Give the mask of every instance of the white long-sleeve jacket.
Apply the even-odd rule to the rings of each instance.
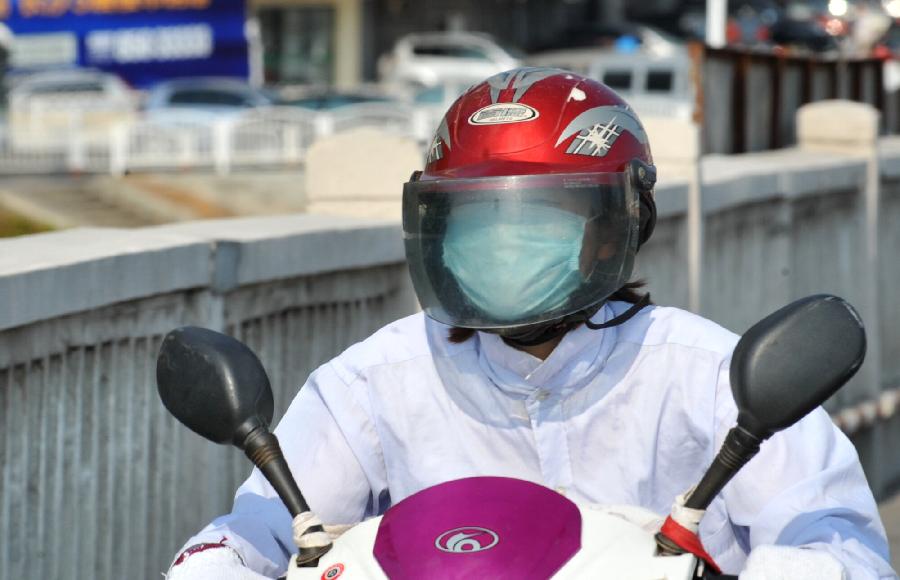
[[[309,506],[327,523],[352,523],[383,512],[393,503],[436,483],[477,475],[508,476],[538,482],[581,502],[640,505],[665,516],[675,497],[697,483],[738,415],[729,386],[729,360],[738,336],[708,321],[675,308],[647,307],[624,325],[596,331],[581,327],[568,333],[545,362],[508,346],[495,335],[481,333],[459,345],[447,341],[448,328],[418,313],[389,325],[319,368],[302,388],[275,431]],[[820,408],[798,424],[772,437],[711,505],[700,527],[705,547],[727,573],[738,573],[752,547],[764,544],[807,545],[831,552],[845,567],[850,579],[893,578],[884,529],[853,446]],[[233,512],[214,521],[185,545],[226,540],[252,569],[272,577],[282,573],[293,550],[290,515],[257,470],[237,491]],[[629,305],[612,302],[599,311],[593,320],[598,323],[624,311]]]

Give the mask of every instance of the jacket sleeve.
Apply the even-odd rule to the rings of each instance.
[[[746,549],[768,544],[808,547],[829,552],[843,564],[849,580],[897,578],[890,566],[886,536],[873,496],[852,443],[833,423],[825,410],[820,407],[793,426],[774,435],[761,445],[761,449],[723,490],[725,508],[735,535]],[[716,399],[716,450],[720,447],[728,430],[736,424],[737,412],[729,381],[729,359],[722,364],[718,380]]]
[[[352,384],[346,384],[329,363],[316,371],[296,396],[275,430],[290,468],[311,508],[327,524],[355,523],[384,511],[387,497],[382,454],[375,430],[366,409],[362,379]],[[232,512],[216,519],[186,543],[184,547],[207,542],[222,542],[234,548],[248,567],[269,577],[276,577],[284,573],[291,555],[296,549],[293,544],[290,514],[259,470],[254,468],[250,476],[237,490]]]

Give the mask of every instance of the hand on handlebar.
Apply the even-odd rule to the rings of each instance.
[[[761,545],[753,549],[749,556],[744,569],[739,576],[739,580],[841,580],[845,577],[843,565],[827,552],[813,549],[787,546]]]
[[[272,580],[267,577],[259,574],[245,566],[238,554],[231,548],[223,544],[205,544],[200,546],[195,546],[182,553],[172,566],[166,576],[166,580]]]

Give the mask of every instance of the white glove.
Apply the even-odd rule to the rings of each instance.
[[[246,567],[236,551],[229,547],[222,545],[189,554],[171,567],[165,578],[169,580],[270,580],[268,577],[261,575]]]
[[[843,565],[833,556],[827,552],[809,548],[769,545],[760,545],[751,551],[744,568],[739,576],[739,580],[843,580],[845,577]]]

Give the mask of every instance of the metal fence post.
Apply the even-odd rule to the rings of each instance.
[[[198,147],[197,139],[196,135],[192,133],[190,128],[185,127],[180,130],[178,134],[178,167],[181,169],[192,168],[196,162],[196,155]]]
[[[215,170],[218,175],[229,175],[231,167],[231,145],[233,125],[229,120],[225,119],[215,123],[212,130],[213,140],[213,157]]]
[[[322,111],[313,120],[315,137],[319,138],[331,135],[334,131],[334,120],[333,115],[329,112]]]
[[[74,130],[69,133],[66,160],[67,169],[71,172],[78,173],[83,172],[86,168],[86,146],[84,137],[82,132],[78,130]]]
[[[127,167],[127,153],[129,133],[129,126],[125,124],[121,124],[113,127],[110,131],[110,150],[109,157],[110,165],[109,170],[111,175],[116,176],[122,176],[126,173]]]
[[[291,124],[284,124],[281,134],[282,138],[283,154],[282,162],[292,165],[296,165],[301,161],[302,157],[301,149],[299,144],[300,138],[300,129],[297,125]]]
[[[703,236],[704,222],[702,192],[702,162],[700,142],[700,132],[697,125],[690,124],[690,144],[694,154],[690,168],[687,211],[688,242],[689,306],[692,312],[702,313],[702,292]]]
[[[667,118],[644,117],[644,126],[653,145],[653,154],[660,178],[663,182],[674,180],[683,180],[687,181],[686,217],[685,221],[687,246],[686,248],[687,266],[688,308],[693,312],[698,313],[702,312],[702,293],[703,231],[704,227],[702,191],[701,136],[700,126],[694,122]]]

